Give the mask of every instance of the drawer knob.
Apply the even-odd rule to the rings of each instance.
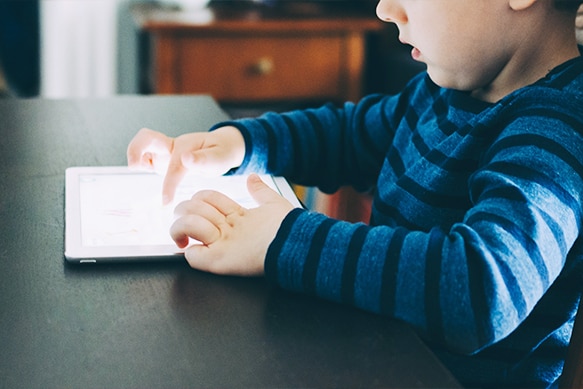
[[[272,59],[267,57],[261,57],[253,66],[253,72],[258,75],[264,76],[273,73],[274,69],[274,64]]]

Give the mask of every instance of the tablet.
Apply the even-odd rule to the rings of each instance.
[[[65,257],[68,262],[83,263],[184,259],[183,250],[179,249],[170,237],[169,230],[174,220],[174,208],[180,202],[191,198],[194,193],[204,189],[210,189],[220,191],[233,199],[246,208],[256,208],[257,204],[247,191],[245,175],[220,176],[211,178],[195,176],[186,176],[177,189],[174,202],[162,206],[162,190],[163,176],[154,173],[138,172],[125,167],[72,167],[65,170]],[[284,178],[267,175],[261,175],[262,180],[297,207],[302,206],[292,188]]]

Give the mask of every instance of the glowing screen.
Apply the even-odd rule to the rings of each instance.
[[[168,231],[174,220],[174,209],[178,203],[191,198],[194,193],[204,189],[212,189],[222,192],[246,208],[257,207],[256,203],[248,193],[246,185],[247,176],[225,176],[213,178],[187,176],[178,188],[174,201],[167,206],[162,205],[162,187],[163,177],[155,174],[138,173],[134,174],[84,174],[80,176],[81,237],[83,246],[109,246],[152,245],[174,245]],[[263,181],[273,188],[277,190],[271,176],[262,176]]]

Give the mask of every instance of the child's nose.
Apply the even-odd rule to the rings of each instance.
[[[407,22],[407,16],[405,11],[400,4],[400,0],[380,0],[377,6],[376,11],[378,18],[386,22],[390,22],[398,24],[402,24]]]

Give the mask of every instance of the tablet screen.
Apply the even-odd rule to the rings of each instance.
[[[155,245],[163,245],[174,244],[168,232],[174,220],[173,212],[177,204],[192,197],[198,191],[210,188],[220,191],[233,199],[246,208],[257,207],[256,203],[246,190],[246,176],[232,176],[216,178],[207,178],[187,177],[178,188],[173,202],[163,206],[161,192],[163,177],[155,174],[82,174],[79,178],[79,185],[81,220],[81,237],[83,246],[100,246]],[[273,187],[273,181],[269,176],[262,179]]]
[[[171,238],[169,231],[174,219],[174,209],[180,202],[190,199],[196,192],[206,189],[216,190],[223,193],[246,208],[252,208],[258,205],[248,192],[246,182],[248,176],[240,175],[213,177],[186,176],[177,189],[174,201],[167,205],[162,205],[162,191],[163,177],[154,173],[147,173],[131,171],[126,167],[73,167],[66,170],[65,223],[65,257],[70,262],[87,262],[129,260],[142,260],[171,257],[183,257],[183,251],[178,248]],[[289,200],[296,208],[301,206],[291,187],[282,177],[262,175],[262,180],[273,189]]]

